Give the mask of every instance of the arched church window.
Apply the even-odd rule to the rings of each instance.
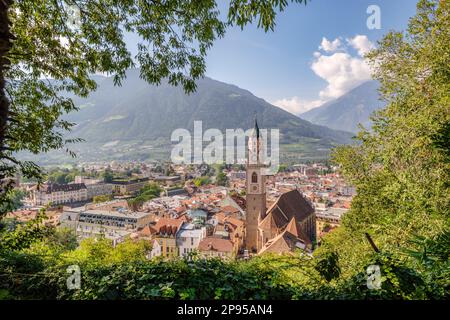
[[[252,183],[257,183],[258,181],[257,182],[258,178],[256,172],[253,172],[252,175]]]

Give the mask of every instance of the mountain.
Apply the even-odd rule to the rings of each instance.
[[[378,89],[380,84],[376,81],[371,80],[364,83],[342,96],[334,100],[328,102],[319,107],[301,114],[300,117],[315,124],[323,125],[336,130],[342,130],[354,132],[359,131],[357,126],[360,123],[367,128],[370,127],[370,123],[369,116],[375,111],[381,109],[384,105],[379,99]]]
[[[81,110],[70,114],[65,119],[77,123],[71,135],[81,137],[90,142],[99,142],[104,143],[115,140],[145,140],[159,138],[169,139],[173,130],[181,127],[192,131],[194,119],[203,121],[203,130],[210,128],[217,128],[221,130],[239,128],[247,129],[253,126],[255,113],[262,128],[279,128],[284,143],[296,143],[299,137],[306,137],[320,139],[330,143],[343,143],[348,142],[349,134],[345,132],[337,132],[321,126],[314,125],[270,104],[262,99],[255,96],[248,91],[237,87],[207,78],[199,80],[196,92],[186,96],[181,87],[174,87],[165,82],[158,86],[150,85],[139,77],[139,69],[128,70],[127,78],[121,87],[114,86],[112,78],[104,77],[97,77],[98,89],[86,99],[75,98],[74,102]]]
[[[78,155],[77,161],[109,160],[114,159],[124,160],[167,159],[171,149],[170,137],[174,130],[179,128],[188,129],[193,135],[193,124],[197,119],[202,121],[203,132],[209,128],[218,128],[225,134],[225,129],[234,129],[241,128],[245,130],[253,127],[256,113],[260,127],[269,129],[276,128],[280,129],[280,144],[290,145],[288,152],[293,161],[300,159],[325,158],[333,146],[350,142],[352,133],[333,130],[326,127],[312,124],[273,105],[247,91],[236,86],[205,78],[197,80],[197,91],[187,96],[181,87],[174,87],[165,82],[157,86],[151,85],[140,78],[138,68],[127,71],[127,77],[121,86],[114,86],[112,77],[94,76],[99,88],[87,98],[72,97],[79,110],[64,116],[66,120],[76,123],[67,138],[81,137],[86,141],[68,147]],[[63,159],[62,153],[52,152],[35,160],[41,163],[46,163],[50,156],[56,162],[63,162],[67,157]]]

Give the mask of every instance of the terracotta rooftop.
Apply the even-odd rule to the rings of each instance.
[[[180,228],[184,221],[184,219],[183,219],[182,219],[160,218],[157,222],[153,227],[153,228],[157,234],[166,235],[173,235],[173,237]]]
[[[225,212],[229,212],[231,213],[238,212],[240,211],[236,208],[232,206],[228,205],[221,208],[221,210]]]
[[[208,251],[227,252],[232,252],[233,248],[233,244],[230,240],[212,237],[206,237],[200,241],[198,248],[201,251]]]

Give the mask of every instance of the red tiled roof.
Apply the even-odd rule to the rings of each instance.
[[[228,252],[232,252],[233,248],[233,244],[230,240],[226,239],[217,238],[211,237],[206,237],[200,241],[198,248],[201,251],[209,251]]]
[[[240,211],[236,208],[232,206],[228,205],[226,206],[225,206],[221,208],[223,210],[221,211],[233,213],[235,212],[239,212]]]
[[[183,219],[182,219],[160,218],[157,222],[153,227],[156,233],[170,235],[175,235],[185,220]]]
[[[149,226],[145,226],[139,233],[140,236],[148,236],[146,237],[150,236],[156,232],[156,231],[153,227]]]

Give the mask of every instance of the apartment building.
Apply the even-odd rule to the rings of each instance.
[[[183,224],[181,228],[176,235],[176,244],[178,248],[180,256],[185,257],[197,250],[201,240],[206,237],[206,227],[196,228],[194,224],[190,223],[185,223],[187,224]]]
[[[73,203],[87,201],[88,197],[86,185],[83,183],[62,185],[64,184],[45,184],[40,186],[36,185],[30,189],[29,203],[34,206],[44,206],[50,204],[55,205]]]
[[[93,184],[88,184],[86,185],[87,191],[87,195],[88,199],[94,199],[92,198],[96,196],[107,195],[112,195],[113,191],[113,184],[101,182]]]
[[[137,192],[145,186],[149,184],[149,178],[138,178],[140,179],[126,180],[120,180],[112,181],[111,183],[113,186],[113,193],[122,195],[133,194]]]
[[[152,238],[158,242],[159,246],[153,248],[152,252],[149,254],[152,256],[156,256],[155,250],[158,250],[159,254],[164,257],[175,257],[179,255],[179,249],[177,246],[177,234],[182,227],[184,220],[180,219],[160,218],[154,226],[150,227],[152,231]]]
[[[114,240],[119,240],[137,230],[146,227],[151,221],[151,214],[146,212],[135,212],[124,209],[112,210],[87,209],[86,207],[79,207],[81,208],[65,209],[60,220],[61,225],[73,228],[80,239],[91,237],[105,236],[107,238]]]
[[[233,259],[235,255],[233,249],[233,244],[231,240],[213,237],[206,237],[200,241],[198,249],[201,256],[207,258],[213,257],[217,257],[226,260]]]

